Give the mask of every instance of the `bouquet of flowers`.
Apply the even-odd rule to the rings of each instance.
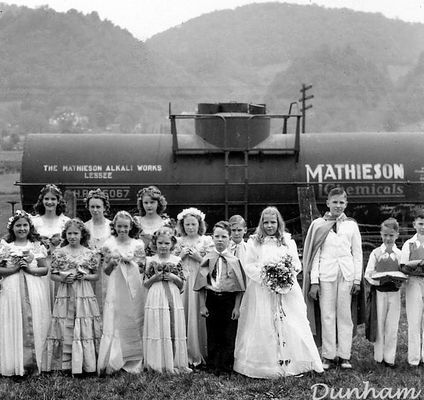
[[[294,272],[295,270],[292,257],[290,255],[286,255],[279,260],[274,262],[269,262],[263,266],[261,272],[262,284],[268,288],[271,291],[278,294],[282,294],[286,293],[291,290],[292,287],[296,278]]]

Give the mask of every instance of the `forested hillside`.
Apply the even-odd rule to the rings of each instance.
[[[308,115],[307,126],[309,131],[401,130],[418,129],[423,125],[424,83],[424,25],[387,19],[381,15],[312,6],[304,6],[276,3],[262,3],[206,14],[155,36],[144,43],[136,39],[128,32],[100,19],[96,13],[85,15],[74,10],[64,13],[58,13],[46,7],[32,9],[1,4],[0,38],[0,130],[3,136],[33,132],[83,132],[87,131],[144,132],[166,131],[170,128],[166,119],[170,100],[176,112],[194,111],[197,103],[219,101],[266,102],[270,112],[287,112],[289,102],[298,100],[301,83],[312,84],[313,107]]]

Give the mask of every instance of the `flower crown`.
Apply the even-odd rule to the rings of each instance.
[[[13,216],[12,216],[8,219],[7,228],[8,230],[11,229],[14,222],[21,218],[25,218],[29,220],[30,218],[29,214],[22,210],[16,210]]]
[[[152,197],[161,197],[162,195],[160,190],[154,186],[150,186],[145,188],[140,189],[137,193],[137,199],[142,199],[142,197],[146,195]]]
[[[185,209],[178,214],[177,216],[177,220],[180,221],[184,219],[186,215],[191,215],[199,217],[201,221],[204,221],[205,219],[205,214],[198,209],[193,207],[192,207]]]
[[[90,190],[87,195],[86,200],[88,200],[94,197],[106,200],[108,200],[108,195],[99,188],[95,189],[97,190]]]
[[[47,184],[41,189],[40,193],[49,192],[55,192],[60,194],[62,193],[60,189],[54,184]]]

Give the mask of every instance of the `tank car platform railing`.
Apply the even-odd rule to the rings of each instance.
[[[299,159],[300,149],[300,124],[302,115],[298,114],[257,114],[247,117],[248,120],[259,119],[283,119],[282,134],[287,134],[287,127],[289,118],[296,118],[295,138],[293,147],[283,148],[257,148],[248,146],[248,134],[246,141],[246,146],[236,147],[231,147],[227,146],[227,117],[219,114],[171,114],[170,112],[169,117],[171,125],[172,143],[172,147],[175,163],[178,155],[184,155],[197,154],[201,155],[208,154],[221,154],[227,152],[243,152],[247,151],[251,154],[293,154],[297,163]],[[221,119],[224,125],[224,147],[184,148],[179,146],[176,120],[203,119],[213,119],[212,118]]]

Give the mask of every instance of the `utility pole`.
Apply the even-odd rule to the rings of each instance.
[[[301,111],[302,115],[302,133],[305,133],[306,112],[306,111],[314,106],[310,105],[312,104],[306,105],[306,101],[311,99],[315,97],[312,95],[306,96],[306,94],[307,90],[311,89],[313,85],[308,85],[302,84],[302,87],[300,91],[302,93],[302,97],[298,100],[302,103]]]

